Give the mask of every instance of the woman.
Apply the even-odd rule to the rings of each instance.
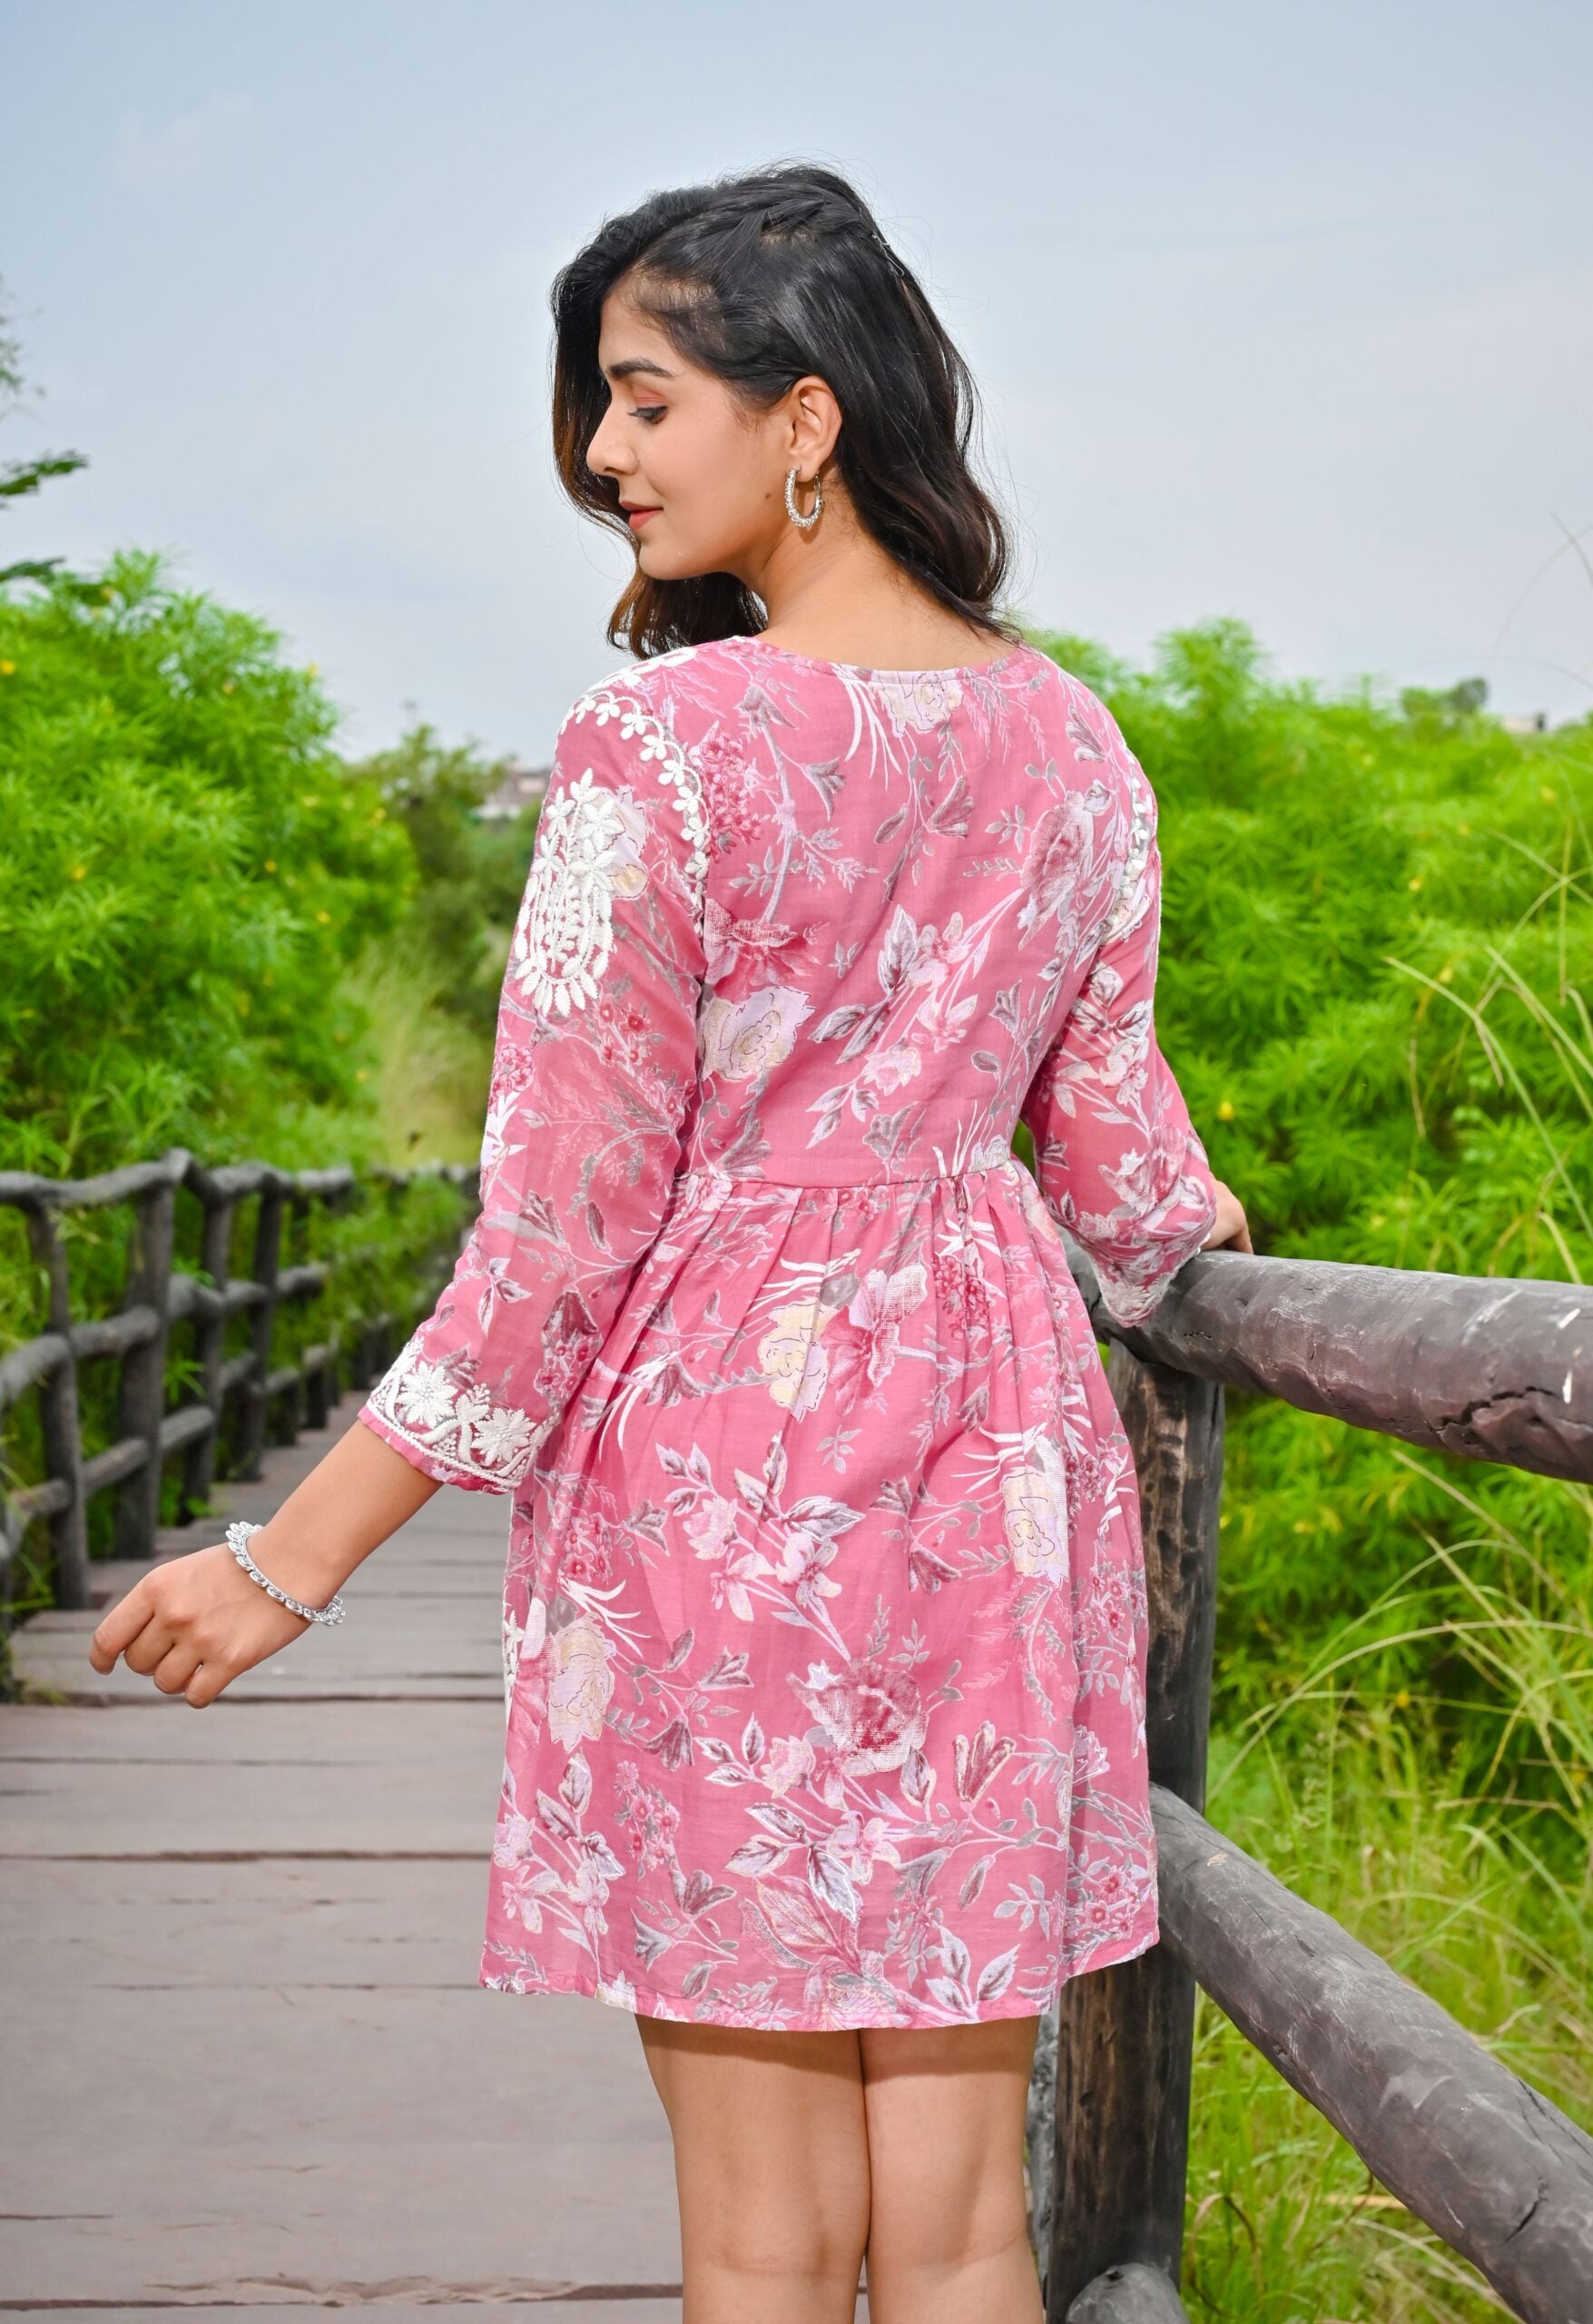
[[[1064,1978],[1144,1951],[1157,1936],[1144,1731],[1146,1600],[1134,1472],[1057,1222],[1088,1249],[1113,1315],[1139,1321],[1197,1248],[1248,1240],[1242,1206],[1214,1177],[1152,1029],[1160,878],[1153,794],[1106,710],[1001,619],[1002,525],[967,468],[972,383],[916,281],[838,176],[794,167],[654,198],[605,227],[556,283],[555,432],[562,480],[579,507],[633,537],[637,564],[610,629],[642,658],[578,700],[564,724],[506,978],[483,1153],[482,1212],[448,1286],[340,1442],[247,1547],[254,1575],[221,1545],[161,1567],[100,1625],[93,1650],[200,1706],[307,1625],[255,1578],[314,1610],[443,1482],[513,1496],[505,1603],[506,1758],[480,1982],[514,1992],[578,1991],[634,2010],[674,2138],[690,2324],[848,2319],[866,2250],[873,2324],[1010,2324],[1040,2312],[1022,2201],[1021,2130],[1037,2019]],[[1018,1118],[1033,1131],[1039,1184],[1011,1155]]]

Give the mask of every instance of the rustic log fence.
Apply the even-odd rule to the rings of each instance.
[[[1428,1446],[1569,1480],[1593,1480],[1593,1291],[1561,1283],[1488,1279],[1210,1252],[1188,1263],[1147,1324],[1125,1333],[1106,1315],[1087,1259],[1070,1250],[1076,1278],[1110,1353],[1107,1374],[1137,1462],[1151,1614],[1147,1734],[1160,1896],[1160,1943],[1141,1957],[1067,1982],[1046,2034],[1030,2122],[1049,2133],[1052,2170],[1031,2137],[1037,2242],[1045,2264],[1047,2324],[1177,2324],[1196,1984],[1295,2088],[1332,2121],[1385,2188],[1474,2267],[1527,2324],[1593,2324],[1593,2140],[1412,1984],[1226,1839],[1204,1818],[1225,1384]]]
[[[154,1161],[72,1182],[0,1172],[0,1205],[22,1212],[45,1298],[45,1329],[0,1359],[0,1421],[36,1390],[43,1478],[0,1495],[0,1608],[10,1605],[14,1563],[32,1524],[48,1523],[54,1602],[77,1609],[92,1604],[88,1505],[101,1492],[114,1492],[113,1553],[131,1560],[153,1555],[166,1466],[180,1461],[182,1512],[205,1505],[225,1450],[229,1474],[255,1477],[270,1434],[289,1442],[304,1427],[322,1425],[341,1388],[369,1385],[418,1316],[394,1308],[389,1295],[290,1354],[278,1346],[290,1315],[318,1327],[315,1305],[332,1290],[332,1265],[310,1255],[311,1216],[401,1200],[411,1188],[439,1179],[458,1192],[460,1224],[472,1210],[479,1172],[462,1166],[413,1171],[284,1170],[256,1162],[209,1169],[181,1147]],[[84,1320],[74,1313],[65,1222],[72,1214],[133,1208],[123,1305],[113,1315]],[[85,1457],[78,1388],[83,1366],[106,1361],[118,1364],[113,1442]],[[168,1353],[174,1326],[192,1324],[191,1394],[168,1409]],[[200,1206],[198,1272],[177,1267],[178,1196],[187,1192]],[[418,1255],[428,1276],[441,1280],[457,1249],[457,1234]],[[241,1228],[253,1253],[248,1275],[230,1272]],[[353,1270],[382,1248],[372,1245],[342,1254],[339,1267]],[[245,1344],[228,1353],[229,1324],[246,1317]],[[255,1204],[251,1238],[244,1206]]]

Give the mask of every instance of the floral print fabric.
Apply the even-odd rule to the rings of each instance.
[[[564,725],[504,984],[477,1223],[441,1299],[364,1405],[365,1423],[438,1480],[513,1495],[504,1621],[506,1738],[480,1981],[514,1991],[576,1990],[661,2016],[781,2028],[939,2024],[1042,2011],[1064,1978],[1148,1948],[1158,1925],[1145,1743],[1146,1595],[1134,1469],[1057,1226],[1086,1246],[1115,1317],[1141,1321],[1212,1226],[1214,1184],[1153,1026],[1161,876],[1153,793],[1102,703],[1037,651],[1020,646],[987,668],[903,674],[848,668],[736,637],[629,668],[578,701]],[[1038,1183],[1010,1151],[1020,1117],[1033,1131]]]

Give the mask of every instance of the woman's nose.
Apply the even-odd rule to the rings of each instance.
[[[589,441],[585,456],[587,468],[596,476],[618,478],[634,465],[624,447],[622,432],[611,426],[611,415],[605,415]]]

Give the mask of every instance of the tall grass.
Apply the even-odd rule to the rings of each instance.
[[[1385,1453],[1420,1488],[1407,1510],[1447,1502],[1453,1524],[1411,1523],[1408,1569],[1323,1638],[1295,1677],[1215,1736],[1207,1807],[1220,1827],[1441,2004],[1498,2055],[1584,2124],[1593,2125],[1593,1490],[1524,1479],[1526,1524],[1513,1525],[1475,1485],[1489,1473],[1389,1443]],[[1471,2324],[1507,2313],[1473,2270],[1372,2181],[1352,2151],[1203,1996],[1198,2015],[1185,2295],[1193,2315],[1235,2324]],[[1567,910],[1590,899],[1588,835],[1574,822],[1531,907],[1502,942],[1488,946],[1475,990],[1411,970],[1429,1003],[1453,1009],[1461,1034],[1447,1068],[1464,1070],[1469,1044],[1529,1126],[1540,1157],[1529,1200],[1576,1280],[1575,1245],[1588,1231],[1586,1183],[1554,1126],[1579,1109],[1593,1120],[1593,1021],[1567,969]],[[1522,949],[1552,972],[1539,981],[1521,965]]]
[[[1388,965],[1422,988],[1420,1019],[1434,1002],[1457,1013],[1461,1034],[1449,1053],[1456,1060],[1470,1048],[1484,1062],[1495,1088],[1517,1107],[1538,1150],[1540,1172],[1533,1203],[1505,1227],[1504,1243],[1529,1239],[1536,1226],[1548,1232],[1569,1280],[1585,1280],[1579,1255],[1593,1246],[1593,1198],[1584,1144],[1563,1134],[1568,1118],[1585,1130],[1593,1127],[1593,1011],[1572,974],[1573,932],[1593,901],[1593,849],[1577,795],[1572,792],[1557,861],[1509,832],[1501,836],[1539,876],[1535,891],[1501,940],[1480,946],[1482,975],[1474,994],[1457,988],[1452,963],[1434,976],[1402,958],[1390,955]],[[1423,1128],[1421,1089],[1415,1094],[1418,1128]],[[1519,1048],[1510,1028],[1526,1038]]]
[[[350,980],[350,989],[371,1027],[373,1101],[379,1146],[390,1166],[404,1168],[418,1159],[473,1163],[479,1154],[491,1059],[491,1038],[446,1008],[444,985],[434,962],[422,954],[384,949],[369,953]]]
[[[1450,2011],[1492,2051],[1583,2123],[1593,2122],[1593,1601],[1585,1574],[1560,1576],[1470,1498],[1453,1488],[1476,1530],[1469,1542],[1431,1542],[1407,1589],[1335,1633],[1290,1694],[1214,1738],[1208,1808],[1218,1826]],[[1197,2029],[1186,2290],[1192,2316],[1271,2324],[1371,2318],[1386,2324],[1466,2324],[1504,2312],[1476,2275],[1376,2184],[1339,2137],[1203,1997]],[[1474,1676],[1463,1742],[1457,1748],[1441,1699],[1374,1693],[1364,1678],[1382,1652],[1382,1617],[1413,1610],[1428,1628],[1440,1588],[1446,1600],[1437,1625],[1455,1659]],[[1566,1485],[1584,1530],[1593,1533],[1593,1493]],[[1497,1579],[1482,1582],[1467,1566],[1467,1547],[1489,1551]],[[1512,1771],[1527,1768],[1542,1778],[1525,1787]]]

